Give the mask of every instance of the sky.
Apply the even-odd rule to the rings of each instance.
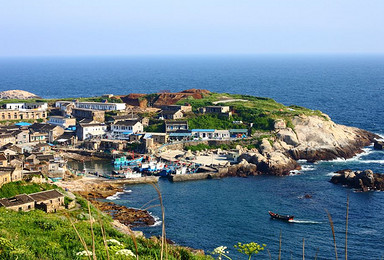
[[[122,55],[195,55],[272,54],[343,53],[384,53],[384,0],[201,0],[20,0],[0,0],[0,56],[77,56]]]

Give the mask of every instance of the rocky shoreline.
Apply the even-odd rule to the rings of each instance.
[[[336,171],[336,175],[333,176],[330,181],[331,183],[344,185],[350,188],[356,189],[363,192],[370,191],[384,191],[384,174],[375,173],[371,170],[358,171],[354,171],[347,169]]]
[[[110,201],[108,202],[102,201],[102,200],[114,195],[119,192],[124,192],[123,188],[123,184],[119,184],[96,181],[90,182],[78,180],[79,181],[71,181],[67,184],[66,182],[61,184],[62,187],[77,193],[82,196],[88,200],[95,206],[100,210],[112,216],[112,218],[129,227],[146,226],[150,226],[155,224],[156,222],[155,218],[147,211],[138,209],[130,208],[120,205],[114,203]]]
[[[86,198],[95,206],[100,210],[111,215],[114,220],[117,220],[121,223],[129,227],[145,226],[149,226],[154,225],[156,221],[152,215],[147,211],[138,209],[130,208],[110,202],[101,201],[100,199],[106,199],[106,198],[114,195],[119,192],[124,192],[122,185],[118,185],[102,183],[94,186],[88,187],[87,186],[88,190],[83,192],[78,191],[79,194]]]
[[[240,155],[238,159],[240,163],[229,167],[227,176],[241,176],[258,175],[263,174],[280,176],[287,175],[292,171],[302,169],[297,160],[306,160],[309,162],[314,162],[322,160],[331,160],[339,158],[348,159],[362,152],[364,147],[368,146],[374,142],[379,136],[370,132],[360,129],[337,124],[331,121],[328,116],[324,114],[324,117],[312,116],[295,116],[292,121],[293,127],[287,127],[284,121],[280,121],[276,122],[275,130],[270,139],[264,138],[258,148],[250,151],[240,151]]]

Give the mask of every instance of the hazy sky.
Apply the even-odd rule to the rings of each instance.
[[[0,56],[83,55],[128,55],[199,54],[245,54],[278,53],[384,53],[384,0],[195,0],[139,0],[135,1],[125,0],[0,0]]]

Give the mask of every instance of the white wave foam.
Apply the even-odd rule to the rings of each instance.
[[[378,164],[384,164],[384,160],[362,160],[358,162],[363,163]]]
[[[151,227],[159,226],[163,223],[162,222],[159,217],[156,216],[151,213],[153,212],[149,212],[149,216],[150,215],[154,218],[155,222],[152,226],[151,224]]]
[[[330,172],[325,175],[327,176],[334,176],[339,174],[334,172]]]
[[[374,133],[376,134],[381,138],[379,139],[377,140],[379,141],[384,141],[384,135],[382,134]]]
[[[296,220],[294,219],[293,221],[289,221],[293,223],[308,224],[322,224],[322,222],[307,220]]]
[[[353,162],[357,162],[355,161],[361,162],[364,160],[360,159],[364,156],[367,156],[372,153],[377,152],[373,149],[373,145],[371,145],[371,146],[363,148],[362,151],[364,151],[360,153],[351,158],[347,159],[342,158],[338,158],[331,160],[321,160],[317,162],[314,163],[317,164],[315,163],[327,162],[340,163]]]
[[[299,172],[301,171],[296,170],[292,170],[289,172],[289,176],[294,176],[301,173]]]
[[[121,194],[124,194],[124,192],[118,192],[113,195],[106,198],[108,200],[115,200],[119,199]]]
[[[122,190],[126,193],[132,193],[132,190]]]
[[[304,165],[300,166],[303,168],[299,171],[312,171],[316,169],[316,166],[314,165]]]

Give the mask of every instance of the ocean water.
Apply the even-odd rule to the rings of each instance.
[[[246,94],[269,97],[287,105],[294,104],[320,110],[328,114],[335,122],[361,128],[384,135],[384,56],[267,56],[235,57],[152,57],[34,58],[0,59],[0,90],[19,89],[30,91],[46,98],[88,96],[94,96],[106,93],[120,94],[137,93],[149,93],[163,90],[178,91],[191,88],[202,88],[214,91]],[[370,169],[384,174],[384,152],[367,147],[364,153],[349,160],[337,160],[312,164],[302,161],[303,169],[298,175],[283,177],[260,176],[249,178],[230,178],[180,183],[170,183],[164,179],[159,182],[165,204],[167,236],[179,244],[211,251],[218,246],[228,246],[234,259],[242,259],[233,248],[235,243],[253,241],[266,244],[273,258],[277,258],[280,231],[282,235],[282,259],[301,259],[302,243],[305,238],[306,258],[313,259],[317,253],[319,259],[334,259],[332,234],[325,209],[329,211],[334,221],[339,257],[343,257],[345,224],[346,200],[350,196],[348,239],[349,259],[381,259],[384,255],[384,219],[384,192],[359,193],[347,188],[329,183],[333,172],[345,168],[357,170]],[[157,196],[151,185],[126,186],[127,192],[114,196],[114,202],[138,208]],[[295,215],[296,223],[286,223],[269,219],[268,210]],[[148,235],[160,235],[161,225],[141,229]],[[150,208],[153,216],[160,217],[160,208]],[[258,259],[270,259],[265,251],[258,255]],[[108,168],[107,165],[87,165],[87,168]],[[308,200],[302,197],[308,193],[313,197]]]

